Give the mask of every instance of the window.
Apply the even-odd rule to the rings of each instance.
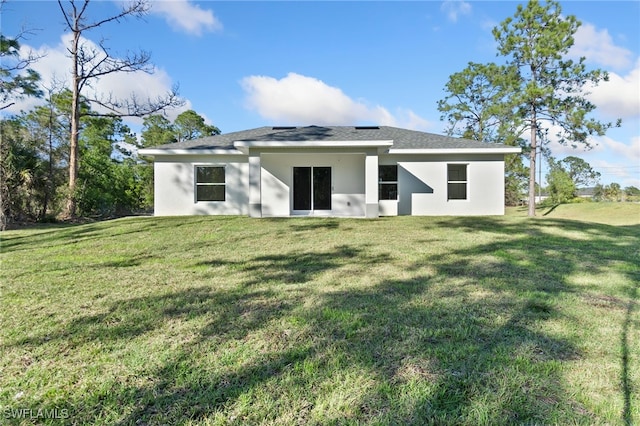
[[[225,201],[225,168],[222,166],[195,166],[196,182],[196,202],[203,201]]]
[[[448,200],[467,200],[467,164],[448,164]]]
[[[398,198],[397,190],[398,186],[398,169],[397,165],[380,165],[378,174],[379,182],[379,200],[397,200]]]

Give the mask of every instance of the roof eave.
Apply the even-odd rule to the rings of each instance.
[[[187,155],[245,155],[244,153],[236,149],[207,148],[193,149],[160,149],[148,148],[139,150],[138,153],[145,156],[154,156]]]
[[[521,153],[521,148],[517,147],[505,147],[501,148],[440,148],[430,149],[426,148],[410,149],[392,148],[387,151],[388,154],[510,154]]]
[[[165,149],[149,148],[138,150],[139,154],[145,156],[202,155],[248,155],[249,148],[368,148],[374,148],[383,149],[392,146],[393,141],[316,141],[312,142],[304,141],[239,141],[234,143],[235,149],[209,148],[190,149],[186,148],[178,149]],[[501,154],[512,154],[521,153],[521,147],[501,147],[499,148],[438,148],[434,149],[420,148],[407,149],[391,148],[385,151],[386,154]]]

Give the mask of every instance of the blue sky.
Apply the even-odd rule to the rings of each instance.
[[[126,95],[132,92],[155,96],[177,84],[186,103],[183,109],[193,109],[226,133],[265,125],[382,124],[440,133],[445,129],[436,106],[450,74],[461,71],[468,63],[498,61],[491,29],[515,13],[518,2],[503,1],[323,2],[275,2],[156,0],[145,20],[131,19],[84,34],[88,43],[104,42],[116,56],[141,49],[150,51],[157,71],[152,75],[130,75],[105,78],[93,86],[99,92]],[[601,182],[640,186],[640,1],[566,1],[561,3],[563,13],[575,15],[582,23],[571,55],[587,57],[588,65],[609,71],[610,81],[592,90],[591,99],[599,106],[595,117],[604,121],[624,120],[622,126],[593,141],[597,146],[590,151],[576,150],[552,144],[551,149],[557,158],[573,155],[586,159],[602,175]],[[9,36],[24,28],[35,29],[22,40],[23,48],[45,56],[33,67],[41,73],[45,85],[52,86],[52,79],[67,82],[70,63],[64,52],[71,35],[64,32],[63,18],[56,1],[9,1],[3,8],[2,33]],[[98,19],[116,13],[119,2],[104,0],[89,5],[89,16]],[[18,103],[12,112],[32,106],[34,99]],[[182,110],[168,112],[170,119]],[[133,129],[139,129],[139,123],[131,122]]]

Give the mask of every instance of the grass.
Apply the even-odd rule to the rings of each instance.
[[[640,203],[624,202],[580,202],[582,203],[564,204],[557,205],[550,207],[539,207],[536,213],[540,216],[561,219],[569,219],[613,225],[632,225],[640,223]],[[527,211],[527,207],[520,207],[514,208],[507,208],[507,215],[526,216]]]
[[[243,424],[439,424],[484,425],[523,424],[640,424],[640,340],[639,336],[640,220],[620,226],[542,216],[530,221],[516,213],[503,217],[464,218],[402,217],[372,220],[342,219],[254,219],[234,217],[133,218],[73,226],[48,226],[2,233],[0,284],[0,424],[169,424],[192,425]]]

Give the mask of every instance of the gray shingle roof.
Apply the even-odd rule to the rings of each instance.
[[[468,149],[497,148],[505,145],[491,144],[473,140],[440,135],[418,131],[386,126],[366,126],[361,127],[345,126],[272,127],[266,126],[259,128],[206,137],[199,139],[163,145],[152,148],[155,149],[184,149],[188,150],[225,149],[234,150],[233,143],[237,141],[367,141],[393,141],[392,149],[449,149],[453,148]]]

